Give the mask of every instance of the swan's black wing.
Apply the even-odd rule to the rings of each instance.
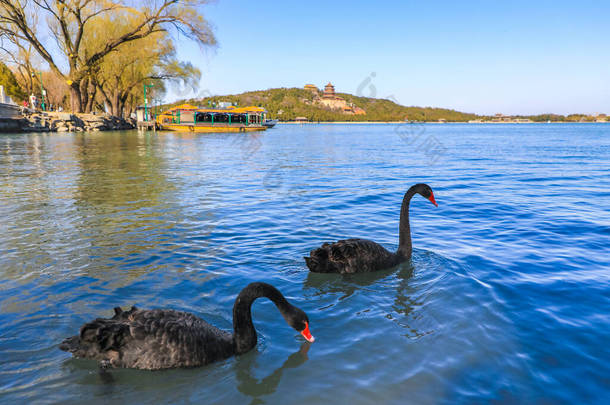
[[[395,254],[388,251],[380,245],[372,241],[360,239],[347,239],[330,244],[325,242],[321,247],[310,252],[310,257],[305,257],[306,263],[311,272],[326,273],[350,273],[369,272],[381,270],[388,268],[400,263],[400,258]]]
[[[233,341],[230,334],[211,325],[191,314],[172,310],[139,310],[133,307],[128,311],[123,311],[119,308],[115,308],[115,316],[109,319],[99,318],[86,324],[82,327],[79,335],[68,338],[61,343],[60,349],[71,352],[75,357],[99,360],[114,367],[122,367],[146,369],[155,369],[198,366],[229,357],[234,353]]]

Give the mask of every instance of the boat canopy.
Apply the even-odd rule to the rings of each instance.
[[[189,110],[191,111],[195,111],[199,113],[218,113],[229,114],[227,113],[236,114],[246,114],[263,113],[267,111],[264,108],[255,106],[239,107],[230,107],[221,109],[209,108],[201,108],[188,104],[183,104],[172,108],[162,113],[163,115],[170,114],[175,111],[185,111]]]

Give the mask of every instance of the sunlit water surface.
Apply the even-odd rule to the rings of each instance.
[[[610,394],[610,125],[284,125],[260,134],[181,135],[169,133],[24,134],[0,135],[0,396],[2,403],[264,403],[285,404],[524,403],[607,403]],[[261,299],[252,307],[260,344],[251,353],[201,368],[163,371],[115,370],[101,375],[95,362],[72,359],[56,346],[91,318],[111,316],[113,306],[168,307],[189,311],[224,329],[231,329],[232,304],[240,289],[254,280],[272,283],[309,315],[316,342],[310,346],[285,323],[271,302]],[[417,195],[411,205],[414,256],[412,262],[380,273],[348,276],[309,274],[302,257],[321,243],[347,237],[367,237],[395,250],[400,204],[404,191],[416,182],[427,182],[435,191],[438,209]]]

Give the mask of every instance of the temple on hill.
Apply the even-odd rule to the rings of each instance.
[[[334,99],[337,98],[335,94],[335,90],[333,85],[329,82],[325,87],[324,92],[322,98],[330,99]]]
[[[352,103],[348,103],[344,98],[336,95],[334,86],[330,82],[324,87],[325,88],[320,98],[319,90],[314,85],[310,84],[305,85],[304,88],[314,93],[314,103],[318,104],[333,110],[338,110],[345,114],[366,114],[365,110],[356,106]]]

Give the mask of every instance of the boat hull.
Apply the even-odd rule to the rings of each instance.
[[[180,124],[161,124],[161,130],[179,132],[202,133],[233,133],[244,132],[263,131],[267,129],[267,127],[254,125],[246,126],[224,126],[218,125],[210,126],[212,125]]]
[[[272,128],[277,124],[278,120],[265,120],[262,125],[268,128]]]

